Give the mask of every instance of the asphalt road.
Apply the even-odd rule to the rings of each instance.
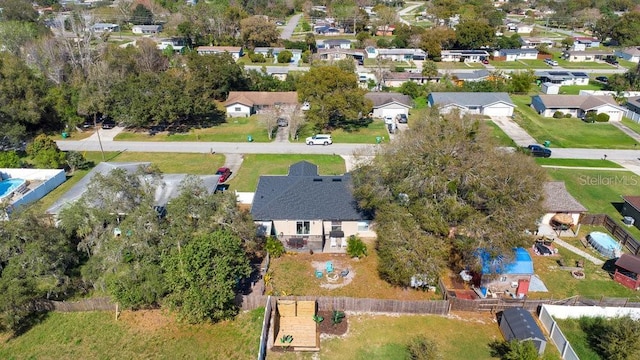
[[[284,27],[281,33],[280,38],[287,40],[291,38],[297,25],[300,20],[302,16],[302,14],[298,14],[293,16],[292,16]]]

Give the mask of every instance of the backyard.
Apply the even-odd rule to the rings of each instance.
[[[532,99],[527,95],[512,95],[511,100],[517,105],[515,120],[519,125],[540,143],[549,140],[552,147],[567,148],[623,149],[633,149],[637,146],[635,140],[625,134],[613,125],[606,123],[600,123],[588,124],[577,118],[564,118],[560,119],[550,118],[545,118],[539,115],[529,105]]]
[[[574,350],[581,360],[601,360],[601,357],[590,346],[588,342],[587,335],[581,327],[578,319],[553,319],[557,322],[558,326],[569,342]]]

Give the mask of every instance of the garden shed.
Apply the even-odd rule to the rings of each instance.
[[[517,307],[504,310],[501,315],[499,327],[506,341],[510,341],[514,339],[521,341],[531,340],[540,355],[544,352],[546,345],[546,339],[542,331],[533,317],[528,311],[521,307]]]
[[[640,287],[640,258],[629,254],[623,254],[615,261],[615,267],[614,280],[626,287],[633,290],[638,290]]]

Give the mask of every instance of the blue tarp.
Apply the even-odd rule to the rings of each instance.
[[[533,263],[530,255],[526,249],[522,248],[514,248],[514,261],[504,265],[504,257],[500,256],[496,258],[490,258],[490,256],[485,250],[479,250],[478,253],[482,261],[482,274],[509,274],[513,275],[518,274],[534,274]]]

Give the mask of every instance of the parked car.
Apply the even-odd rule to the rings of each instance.
[[[331,135],[323,134],[318,134],[311,137],[307,137],[305,141],[307,145],[328,145],[332,144],[332,139]]]
[[[393,124],[394,122],[394,120],[392,116],[385,116],[384,119],[385,124]]]
[[[219,182],[219,183],[223,183],[226,182],[231,175],[231,170],[227,167],[221,167],[217,170],[216,175],[220,175]]]
[[[408,123],[408,119],[406,114],[398,114],[396,117],[396,121],[399,123],[407,124]]]
[[[278,26],[284,26],[285,24],[285,22],[280,20],[278,21],[277,21],[274,23]]]
[[[287,127],[288,125],[288,119],[284,117],[280,117],[277,119],[277,123],[278,127]]]
[[[554,60],[550,59],[544,59],[545,63],[551,66],[558,66],[558,62]]]
[[[482,62],[482,64],[489,64],[489,60],[487,59],[483,59]]]
[[[609,83],[608,82],[608,77],[604,76],[599,76],[595,78],[595,80],[605,84]]]
[[[102,129],[112,129],[116,126],[116,122],[114,120],[110,119],[107,118],[102,121]]]
[[[606,62],[613,65],[619,65],[619,64],[618,60],[614,57],[609,57],[605,59]]]
[[[551,156],[552,152],[551,150],[541,145],[535,144],[534,144],[527,146],[527,150],[532,156],[537,157],[543,157],[547,158]]]

